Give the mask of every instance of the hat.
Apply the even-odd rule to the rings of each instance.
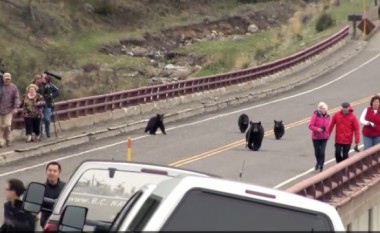
[[[351,105],[347,102],[344,102],[341,104],[342,108],[349,108],[350,106]]]
[[[4,79],[11,79],[11,74],[9,73],[4,73],[3,76]]]

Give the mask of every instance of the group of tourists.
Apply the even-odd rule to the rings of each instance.
[[[337,163],[341,162],[349,157],[349,153],[354,139],[354,150],[359,152],[360,134],[360,124],[362,124],[362,132],[364,149],[367,149],[379,143],[380,143],[380,113],[379,109],[380,103],[380,95],[376,95],[371,98],[369,106],[363,110],[358,121],[351,104],[347,102],[341,103],[341,110],[335,113],[332,117],[327,113],[328,107],[326,103],[320,102],[316,111],[314,111],[310,119],[309,128],[312,132],[312,139],[316,161],[315,170],[319,170],[322,171],[325,161],[325,151],[328,140],[335,127],[335,158]]]
[[[44,126],[46,137],[50,137],[50,122],[51,122],[54,105],[53,99],[59,96],[59,90],[55,85],[51,83],[51,77],[45,74],[40,75],[36,75],[32,81],[27,87],[24,95],[20,98],[18,87],[12,82],[12,77],[10,73],[4,73],[1,81],[0,90],[0,147],[9,146],[11,145],[11,127],[13,115],[21,111],[24,118],[26,137],[26,142],[37,141],[41,140],[42,130],[42,122]]]
[[[18,179],[13,178],[8,180],[6,184],[4,196],[6,200],[3,207],[4,209],[4,219],[2,225],[0,225],[0,233],[17,232],[37,232],[39,225],[42,229],[46,224],[52,212],[48,211],[52,209],[51,204],[43,203],[41,212],[37,215],[23,210],[23,204],[22,197],[26,190],[24,183]],[[61,166],[58,162],[54,161],[48,163],[45,170],[46,174],[45,190],[44,197],[52,199],[57,199],[66,184],[60,180],[60,175],[62,170]]]

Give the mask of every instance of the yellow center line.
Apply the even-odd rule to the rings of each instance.
[[[236,141],[221,147],[216,148],[197,155],[191,156],[169,164],[169,166],[178,167],[197,161],[203,159],[213,156],[220,153],[237,147],[243,145],[247,144],[246,143],[245,139],[241,139],[241,140]],[[288,129],[296,127],[304,124],[309,122],[310,118],[311,117],[307,117],[298,121],[290,123],[286,125],[285,124],[285,129]],[[371,96],[355,101],[351,103],[351,106],[355,106],[369,101],[372,97],[373,96]],[[341,109],[341,107],[340,106],[329,110],[327,113],[332,114]],[[273,130],[269,130],[265,132],[264,136],[268,136],[273,134]]]

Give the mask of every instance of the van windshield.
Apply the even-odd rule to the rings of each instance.
[[[117,170],[112,178],[109,175],[109,171],[106,169],[90,169],[83,173],[71,191],[62,208],[68,205],[73,205],[87,207],[88,211],[87,219],[89,220],[110,222],[114,219],[116,215],[134,193],[146,184],[155,184],[168,179],[172,177],[169,176],[159,175],[149,173],[145,173],[126,171]]]

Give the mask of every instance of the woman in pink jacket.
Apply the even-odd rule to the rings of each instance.
[[[309,124],[309,128],[312,132],[312,138],[316,160],[315,170],[319,170],[322,171],[325,160],[325,152],[327,141],[329,137],[329,132],[328,134],[327,128],[330,122],[330,117],[327,112],[328,108],[327,104],[321,101],[318,105],[318,110],[314,111],[311,117]]]

